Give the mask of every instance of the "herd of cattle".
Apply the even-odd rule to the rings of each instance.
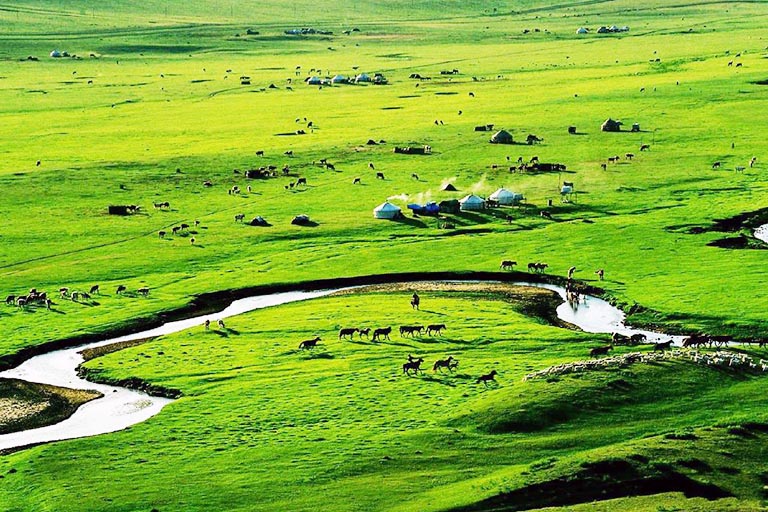
[[[31,306],[45,306],[47,310],[51,310],[51,306],[55,304],[47,292],[31,288],[27,294],[11,294],[6,297],[5,302],[6,305],[14,305],[21,309],[25,309]],[[97,284],[90,287],[88,292],[80,290],[72,290],[68,287],[62,287],[58,289],[58,294],[61,299],[67,299],[73,302],[80,302],[83,300],[91,300],[94,295],[100,295],[100,286]],[[145,297],[149,295],[150,291],[149,287],[142,287],[135,290],[135,295],[140,295]],[[118,285],[116,289],[116,295],[121,295],[129,291],[125,285]]]

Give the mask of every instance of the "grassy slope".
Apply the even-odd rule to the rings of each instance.
[[[593,268],[606,267],[608,291],[626,302],[639,302],[661,313],[642,319],[717,331],[764,333],[766,298],[760,277],[765,255],[762,251],[728,251],[705,246],[716,234],[687,235],[683,228],[765,206],[765,136],[754,122],[768,89],[750,83],[766,77],[760,33],[766,23],[758,4],[706,4],[657,10],[617,2],[476,19],[482,5],[431,22],[418,3],[411,19],[385,24],[380,21],[397,17],[373,4],[356,4],[346,19],[333,12],[264,18],[253,12],[210,19],[203,3],[192,3],[183,13],[154,11],[158,24],[128,10],[118,18],[70,6],[71,16],[0,11],[17,22],[0,39],[0,137],[6,141],[0,171],[4,223],[0,238],[0,274],[6,293],[100,283],[106,292],[90,307],[57,300],[57,314],[0,307],[5,333],[0,349],[5,354],[42,341],[110,328],[129,319],[185,304],[193,293],[265,283],[393,271],[496,268],[501,258],[548,262],[556,274],[576,264],[579,278],[591,279]],[[78,475],[77,459],[58,460],[75,445],[105,454],[121,445],[132,455],[103,460],[106,474],[126,480],[150,472],[137,460],[152,440],[171,468],[195,462],[201,480],[212,456],[236,475],[241,454],[215,452],[217,426],[233,417],[228,407],[264,395],[261,377],[246,377],[252,390],[239,393],[240,379],[230,358],[213,368],[194,361],[173,366],[186,375],[174,375],[162,362],[139,368],[126,352],[103,359],[126,373],[184,389],[190,396],[153,421],[116,436],[67,443],[13,456],[3,463],[41,459],[35,492],[19,495],[30,483],[23,471],[6,492],[27,509],[64,495],[44,486],[63,469]],[[522,483],[517,466],[546,456],[553,442],[565,456],[590,438],[595,425],[578,416],[562,438],[545,435],[524,458],[496,461],[497,479],[484,468],[468,472],[473,484],[455,469],[481,464],[499,438],[472,434],[463,446],[479,453],[448,463],[437,478],[431,464],[414,465],[421,479],[407,486],[401,469],[389,474],[390,508],[407,499],[394,490],[434,489],[435,508],[454,506],[468,487],[473,500]],[[520,191],[539,207],[554,198],[556,223],[514,209],[512,225],[488,213],[461,215],[455,222],[478,233],[448,237],[426,219],[397,224],[372,220],[370,210],[387,197],[405,193],[415,200],[461,197],[470,189],[486,195],[502,184]],[[737,421],[759,416],[760,404],[746,400],[756,395],[748,383],[708,390],[698,409],[680,417],[676,426],[711,424],[718,415]],[[338,72],[383,70],[393,82],[387,87],[283,88],[297,65]],[[308,191],[285,192],[286,179],[252,183],[254,193],[228,197],[227,187],[246,184],[231,169],[287,162],[310,181]],[[490,166],[536,154],[544,161],[563,161],[575,174],[512,175]],[[545,138],[543,146],[493,147],[472,126],[490,122],[509,128],[518,140],[533,132]],[[363,32],[347,37],[291,39],[281,31],[309,19],[323,19],[337,34],[355,21]],[[271,449],[248,467],[284,467],[298,454],[305,456],[302,477],[309,481],[316,461],[304,446]],[[243,496],[192,488],[199,480],[177,483],[202,508],[207,498],[249,503],[253,483],[245,477]],[[129,484],[119,491],[106,476],[90,500],[111,499],[131,510],[143,504]],[[302,400],[316,378],[329,391],[339,360],[318,360],[322,371],[310,374],[291,400]],[[602,134],[596,129],[607,115],[642,124],[643,134]],[[624,36],[576,38],[575,27],[630,24],[632,31]],[[159,241],[156,231],[200,218],[193,248],[185,236]],[[393,156],[392,143],[431,143],[436,153],[425,158]],[[126,218],[106,217],[105,206],[114,203],[144,204],[147,214]],[[567,208],[557,204],[557,184],[563,179],[577,182],[578,203]],[[334,488],[344,498],[382,478],[373,471]],[[234,224],[233,214],[263,215],[275,225],[262,230]],[[113,296],[116,284],[153,287],[150,299]],[[406,78],[412,71],[437,77],[440,69],[461,69],[458,77],[415,84]],[[77,61],[43,58],[53,46],[102,58]],[[181,455],[196,434],[182,426],[206,419],[196,457]],[[388,373],[399,352],[371,362],[361,354],[361,367]],[[364,461],[374,468],[395,434],[388,430]],[[425,443],[437,453],[442,437],[427,430],[401,450]],[[306,230],[288,225],[293,214],[307,212],[321,224]],[[637,152],[636,160],[599,170],[608,155]],[[315,132],[304,137],[275,137],[303,126],[302,117],[314,120]],[[504,420],[514,409],[480,401],[476,405]],[[545,358],[569,360],[578,354],[547,344]],[[514,366],[514,358],[477,351],[471,357]],[[631,439],[658,432],[659,426],[638,422]],[[729,171],[755,155],[761,159],[742,176]],[[465,416],[434,413],[431,421],[446,425]],[[327,156],[339,172],[321,170],[310,163]],[[286,356],[273,363],[291,375],[296,361]],[[218,352],[205,346],[196,357],[211,364]],[[171,212],[152,211],[151,201],[170,200]],[[388,140],[387,146],[354,148],[370,138]],[[328,452],[365,447],[339,440]],[[440,184],[452,178],[461,192],[443,193]],[[313,504],[319,487],[312,487],[298,503]],[[244,417],[222,438],[232,445]],[[368,161],[388,176],[385,182],[374,180]],[[574,138],[564,131],[572,123],[588,134]],[[236,85],[240,74],[251,75],[254,87]],[[725,66],[739,50],[744,68]],[[275,488],[297,475],[278,472]],[[524,36],[521,31],[540,27],[550,32]],[[42,57],[41,62],[18,62],[31,53]],[[714,160],[722,160],[727,171],[711,171]],[[278,325],[278,336],[294,335],[286,325]],[[639,154],[638,144],[651,142],[653,150]],[[553,392],[552,408],[568,400]],[[32,10],[56,4],[24,2]],[[330,470],[322,482],[343,480]],[[199,186],[205,178],[215,181],[213,190]],[[244,38],[248,25],[263,34]],[[168,472],[156,486],[178,479]],[[530,408],[528,392],[515,399]],[[652,401],[645,412],[667,409]],[[355,176],[363,176],[363,187],[351,187]],[[258,148],[268,152],[263,160],[253,156]],[[756,500],[756,494],[741,490],[739,496]],[[218,399],[226,405],[206,414]],[[708,379],[693,371],[693,383]],[[313,330],[302,319],[300,332]],[[503,442],[517,446],[519,435]]]
[[[6,477],[0,490],[4,502],[25,510],[44,499],[58,510],[213,510],[315,510],[332,504],[333,510],[441,510],[579,471],[587,463],[642,454],[647,472],[662,463],[703,482],[713,482],[739,497],[743,506],[760,502],[758,476],[764,469],[761,432],[748,437],[729,434],[725,428],[696,429],[697,440],[665,440],[663,433],[692,433],[691,427],[728,424],[764,418],[760,389],[764,379],[721,373],[679,362],[564,378],[556,381],[520,381],[528,371],[583,357],[598,341],[595,336],[549,326],[517,312],[524,305],[478,294],[425,292],[422,312],[411,312],[407,292],[340,296],[251,313],[229,321],[227,331],[195,329],[93,360],[88,366],[114,379],[137,375],[159,384],[181,389],[187,394],[158,417],[120,433],[47,446],[0,460],[0,471],[20,470]],[[358,325],[376,326],[447,321],[449,328],[444,337],[405,339],[393,334],[391,342],[338,341],[336,335],[339,326]],[[419,378],[405,378],[398,367],[410,352],[431,362],[450,353],[462,361],[455,375],[427,372]],[[486,389],[473,379],[492,367],[501,371],[499,388]],[[317,333],[324,339],[314,353],[296,351],[297,342]],[[694,458],[705,462],[691,469],[678,462]],[[71,492],[79,496],[77,502],[62,501]],[[668,499],[675,504],[685,503],[678,494]],[[67,487],[55,485],[65,474]]]

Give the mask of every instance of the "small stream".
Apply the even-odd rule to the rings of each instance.
[[[201,325],[208,319],[212,322],[258,309],[325,296],[345,288],[314,291],[297,291],[250,297],[234,301],[221,312],[167,323],[159,327],[125,336],[108,339],[74,348],[59,350],[33,357],[13,369],[0,373],[0,378],[10,378],[70,388],[85,389],[94,389],[104,394],[103,398],[90,401],[82,406],[69,418],[57,424],[8,434],[0,435],[0,450],[42,443],[90,436],[117,431],[144,421],[157,414],[173,400],[152,396],[130,389],[94,383],[78,377],[76,370],[83,361],[80,351],[119,342],[166,335]],[[679,344],[683,336],[673,336],[629,328],[624,325],[625,316],[623,312],[602,299],[588,296],[578,304],[564,303],[557,308],[557,315],[561,319],[577,326],[586,332],[597,333],[618,332],[627,335],[638,333],[646,334],[648,341],[657,342],[671,340]],[[523,285],[543,288],[555,291],[565,300],[565,290],[560,286],[541,283],[511,282],[510,285]]]
[[[768,244],[768,224],[764,224],[760,226],[754,231],[754,236],[764,242]]]

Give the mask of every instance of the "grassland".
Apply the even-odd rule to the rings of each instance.
[[[0,215],[0,281],[7,296],[28,290],[87,289],[98,282],[103,294],[79,303],[55,298],[53,309],[0,307],[2,356],[47,342],[106,332],[185,306],[198,294],[260,285],[393,272],[494,270],[502,259],[547,262],[558,276],[575,264],[577,278],[593,282],[595,268],[606,269],[605,293],[623,305],[641,304],[632,321],[691,331],[766,338],[765,250],[729,250],[708,245],[725,235],[704,229],[721,220],[766,206],[766,133],[759,120],[767,99],[764,4],[731,2],[689,4],[614,2],[555,5],[520,1],[490,7],[478,2],[358,3],[327,8],[314,3],[269,2],[250,7],[199,2],[148,2],[140,13],[130,2],[17,2],[0,10],[5,29],[0,38]],[[713,374],[683,363],[551,383],[522,384],[524,370],[584,357],[586,344],[605,341],[510,314],[507,302],[474,296],[435,296],[436,307],[462,327],[438,344],[411,346],[431,355],[454,353],[473,364],[458,377],[411,380],[396,375],[406,347],[330,344],[313,358],[291,352],[294,344],[315,332],[330,336],[356,306],[361,319],[399,323],[408,301],[381,293],[257,312],[238,320],[240,334],[221,338],[197,332],[179,334],[92,360],[88,365],[110,378],[137,377],[182,391],[186,396],[151,421],[118,434],[42,447],[2,458],[0,494],[11,510],[203,510],[304,509],[379,510],[446,510],[580,472],[583,465],[621,458],[642,475],[680,473],[727,490],[736,497],[714,503],[677,494],[606,502],[605,509],[708,508],[741,510],[762,505],[761,430],[728,433],[735,426],[763,421],[760,378]],[[451,215],[456,231],[442,230],[431,217],[389,222],[372,219],[371,210],[387,198],[398,204],[490,193],[502,185],[526,195],[526,207]],[[384,72],[388,86],[308,87],[300,81],[315,67],[326,73]],[[541,145],[494,146],[472,128],[488,122],[509,129],[518,141],[531,132],[545,138]],[[566,173],[508,173],[508,160],[534,157],[568,165]],[[291,166],[291,177],[247,181],[234,171],[265,165]],[[492,366],[505,367],[503,385],[487,392],[472,386],[470,377]],[[642,132],[601,133],[598,126],[607,116],[641,124]],[[576,36],[576,27],[629,24],[625,34]],[[300,25],[335,31],[333,36],[289,37],[282,31]],[[394,155],[393,145],[431,144],[429,156]],[[141,213],[125,217],[106,215],[109,204],[141,204]],[[233,222],[237,213],[264,216],[273,226],[262,228]],[[560,203],[559,184],[575,181],[577,193],[572,203]],[[114,293],[117,285],[152,288],[148,298]],[[493,424],[537,424],[531,432],[495,432]],[[184,222],[194,226],[185,235],[156,235]],[[47,58],[53,48],[83,56],[83,60]],[[702,459],[711,471],[694,471],[677,461]],[[290,219],[308,213],[317,227],[291,226]],[[696,440],[664,439],[676,430],[694,432]],[[300,174],[309,186],[285,190]],[[409,81],[411,72],[431,76],[431,81]],[[599,168],[612,155],[622,155],[620,163]],[[315,164],[323,157],[334,163],[336,171]],[[446,78],[439,70],[455,68],[461,73]],[[553,221],[538,216],[540,209],[552,211]],[[736,174],[755,155],[758,164]],[[579,405],[563,419],[564,404]],[[388,178],[377,181],[369,163]],[[75,489],[80,501],[64,503]],[[459,192],[441,191],[451,181]],[[151,206],[169,200],[167,211]],[[236,184],[244,193],[226,194]]]

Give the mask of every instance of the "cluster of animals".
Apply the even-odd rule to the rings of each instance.
[[[768,360],[761,359],[756,362],[749,356],[745,354],[727,351],[720,351],[713,353],[703,353],[695,351],[685,351],[677,349],[671,351],[635,352],[604,358],[560,364],[525,375],[523,381],[589,371],[628,366],[632,364],[643,363],[652,363],[667,359],[686,359],[698,364],[713,367],[728,368],[741,371],[760,372],[768,372]]]
[[[186,223],[182,223],[177,226],[173,226],[171,229],[171,234],[175,236],[176,235],[186,235],[190,233],[190,225]],[[168,234],[168,232],[164,230],[157,231],[160,239],[165,238]],[[195,219],[194,224],[195,227],[199,226],[200,221]],[[194,243],[194,238],[189,239],[193,245]]]
[[[712,169],[719,169],[723,166],[721,161],[717,161],[712,164]],[[749,168],[753,168],[757,161],[757,157],[752,157],[748,164]],[[737,172],[741,173],[747,168],[744,166],[735,166],[734,169]]]
[[[392,331],[392,326],[384,328],[377,328],[372,330],[371,328],[341,328],[338,334],[338,339],[348,338],[352,340],[356,332],[360,340],[364,336],[373,341],[377,341],[381,339],[385,339],[390,340],[389,335]],[[425,332],[428,336],[440,335],[447,326],[444,324],[431,324],[426,327],[422,325],[415,325],[399,326],[399,332],[402,337],[415,336],[416,334],[421,335]]]
[[[46,291],[40,292],[35,288],[31,288],[28,293],[19,295],[13,294],[7,296],[5,300],[6,305],[14,305],[23,309],[29,306],[45,306],[49,311],[54,303]],[[70,300],[76,302],[83,300],[90,300],[95,295],[100,295],[100,286],[97,284],[90,287],[88,292],[80,290],[72,290],[68,287],[62,287],[58,290],[60,298]],[[136,289],[135,293],[147,297],[151,291],[147,286]],[[126,285],[119,285],[116,289],[116,294],[120,295],[127,291]]]
[[[609,163],[617,164],[621,159],[621,157],[617,155],[606,158]],[[650,144],[642,144],[639,148],[641,152],[650,150]],[[631,161],[635,157],[634,153],[629,152],[625,154],[625,159]],[[603,171],[607,170],[607,163],[601,163],[601,168]]]

